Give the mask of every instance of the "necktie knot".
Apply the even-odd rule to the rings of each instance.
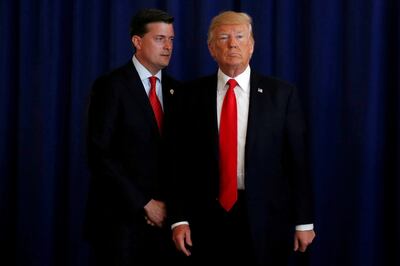
[[[230,89],[234,89],[238,84],[236,80],[234,79],[229,79],[227,82],[228,86],[229,84],[228,90]]]
[[[157,77],[153,76],[149,77],[151,88],[149,89],[154,89],[155,91],[156,87],[156,83]]]

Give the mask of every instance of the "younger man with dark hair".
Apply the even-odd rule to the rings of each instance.
[[[172,245],[170,229],[165,226],[166,213],[165,198],[170,172],[169,153],[171,149],[166,141],[169,137],[175,102],[177,83],[162,71],[169,63],[172,54],[174,33],[172,22],[174,18],[162,10],[147,9],[139,12],[133,17],[130,27],[131,40],[135,50],[133,57],[128,63],[97,79],[94,83],[91,95],[88,116],[88,148],[89,166],[92,173],[91,185],[88,202],[86,226],[86,235],[93,247],[97,265],[111,266],[134,265],[159,265],[167,263],[174,251]]]

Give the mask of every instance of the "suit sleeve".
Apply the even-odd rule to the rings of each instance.
[[[294,86],[288,98],[286,127],[287,137],[287,150],[288,158],[287,158],[289,173],[291,177],[292,190],[294,195],[295,221],[296,224],[306,224],[313,223],[313,199],[312,182],[309,169],[309,166],[307,146],[306,125],[297,91],[297,90]]]
[[[174,146],[174,152],[172,164],[173,166],[173,173],[171,177],[171,187],[169,191],[168,203],[169,219],[170,225],[182,221],[188,221],[187,207],[189,197],[188,193],[192,192],[188,186],[188,181],[191,177],[188,170],[190,166],[190,154],[188,150],[192,141],[191,134],[188,133],[191,132],[190,125],[192,124],[187,122],[190,121],[192,106],[191,96],[189,93],[191,87],[186,83],[185,86],[182,85],[177,96],[176,106],[174,118],[174,129],[173,138],[171,138],[172,146]]]
[[[116,138],[121,106],[120,96],[114,83],[112,83],[108,77],[104,76],[95,81],[90,98],[88,113],[88,125],[87,138],[89,166],[96,183],[103,191],[102,197],[107,197],[107,192],[111,198],[116,196],[122,200],[122,204],[128,204],[128,209],[134,212],[141,211],[150,198],[144,194],[134,182],[133,178],[129,177],[123,167],[121,159],[118,158],[119,154],[115,145]]]

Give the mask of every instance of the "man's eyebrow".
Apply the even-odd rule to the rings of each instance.
[[[230,35],[230,33],[224,32],[220,32],[222,33],[218,33],[217,35]],[[243,31],[239,31],[237,32],[233,32],[233,34],[242,34],[245,32]]]

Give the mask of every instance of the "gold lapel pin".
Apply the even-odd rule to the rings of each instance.
[[[172,89],[169,90],[169,91],[172,96],[174,94],[174,90]]]

